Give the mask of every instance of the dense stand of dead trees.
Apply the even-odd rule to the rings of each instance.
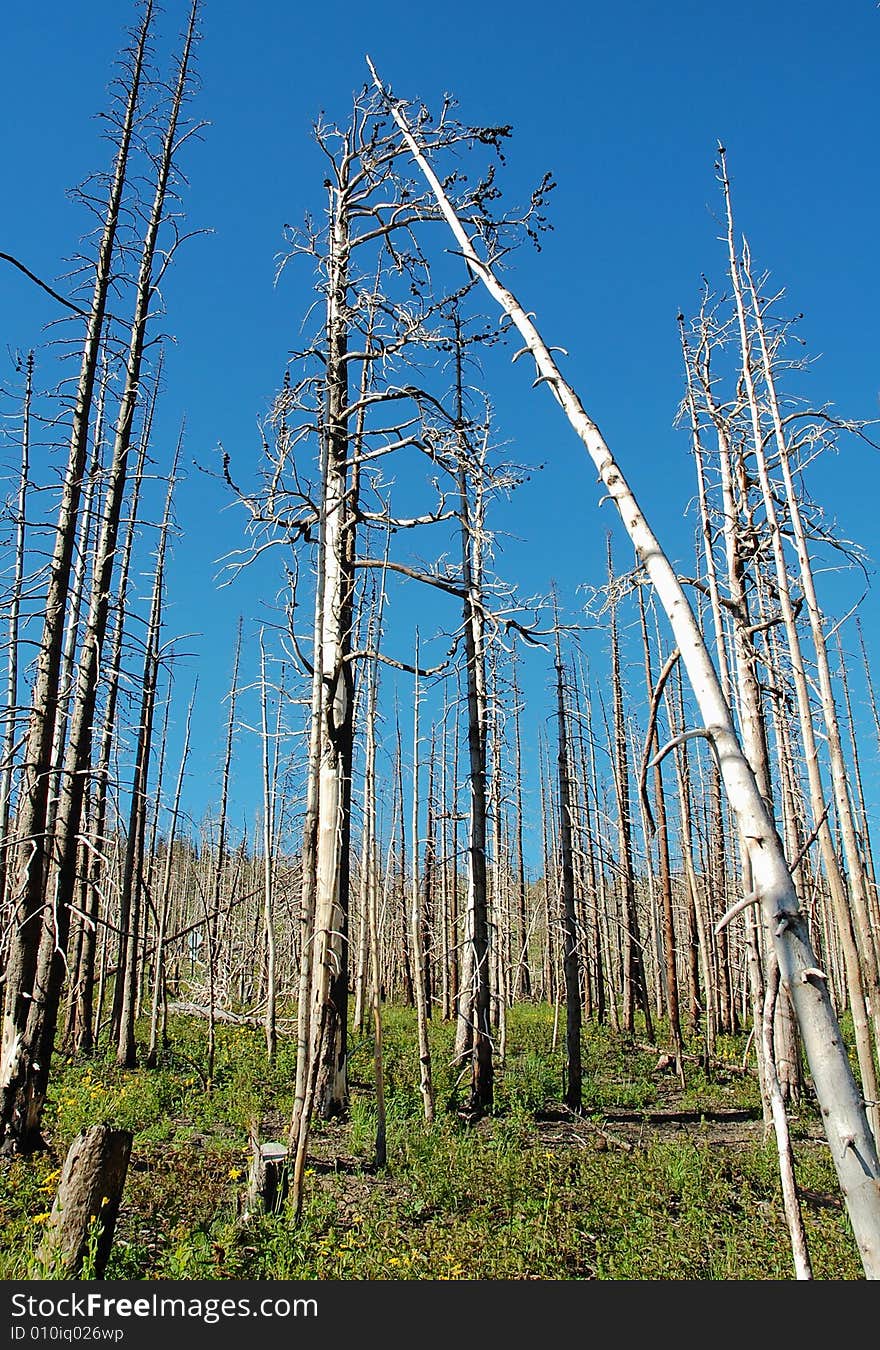
[[[812,1073],[825,1117],[830,1083],[850,1142],[832,1141],[868,1275],[880,1274],[876,1207],[851,1176],[848,1150],[877,1189],[880,909],[846,655],[857,643],[879,743],[880,725],[861,629],[824,613],[817,574],[835,540],[809,494],[810,460],[861,427],[794,400],[787,324],[737,232],[724,151],[717,165],[727,224],[725,300],[705,290],[694,318],[679,317],[683,370],[681,421],[694,460],[697,524],[693,576],[674,576],[599,436],[530,320],[496,276],[510,247],[542,228],[546,179],[525,209],[500,216],[492,155],[508,133],[402,107],[377,83],[357,95],[349,122],[315,129],[328,166],[326,220],[291,234],[289,265],[304,257],[317,271],[323,318],[310,346],[292,357],[265,432],[259,479],[250,491],[228,484],[247,511],[249,539],[228,561],[233,575],[269,545],[283,551],[288,589],[274,657],[261,625],[252,682],[242,667],[242,619],[233,648],[218,809],[197,828],[182,811],[195,693],[172,792],[164,801],[166,729],[178,704],[163,618],[177,453],[161,453],[167,497],[158,523],[144,515],[162,360],[147,368],[148,330],[158,286],[181,238],[172,209],[197,37],[197,0],[169,83],[152,66],[153,3],[147,0],[122,64],[102,232],[88,270],[92,297],[76,309],[81,363],[73,392],[57,390],[70,449],[45,564],[32,529],[38,354],[22,362],[18,473],[11,491],[0,810],[4,970],[0,1131],[6,1151],[38,1148],[55,1047],[88,1055],[104,1037],[125,1069],[139,1062],[138,1017],[146,1019],[145,1065],[158,1064],[174,1011],[206,1019],[205,1084],[215,1077],[218,1022],[260,1025],[270,1060],[285,1030],[298,1044],[289,1133],[294,1214],[301,1209],[312,1122],[347,1110],[349,1035],[372,1037],[377,1109],[376,1164],[386,1161],[381,1007],[391,1001],[414,1007],[423,1117],[435,1118],[430,1020],[454,1021],[461,1115],[471,1121],[492,1108],[494,1075],[505,1057],[508,1008],[529,999],[565,1009],[564,1101],[582,1109],[584,1021],[659,1044],[684,1084],[689,1040],[710,1072],[722,1038],[748,1029],[768,1127],[775,1129],[797,1274],[809,1279],[786,1117]],[[522,477],[497,454],[490,401],[471,384],[475,354],[505,343],[504,325],[481,312],[480,280],[524,338],[528,351],[597,462],[636,549],[632,565],[616,565],[609,537],[606,580],[569,624],[548,604],[532,618],[494,571],[492,504]],[[248,743],[261,760],[261,800],[246,831],[233,824],[232,765]],[[443,652],[429,664],[423,632],[396,628],[386,598],[416,589]],[[811,1039],[851,1014],[859,1078],[816,1055]],[[543,671],[555,715],[530,750],[523,672]],[[471,271],[465,281],[426,242],[445,217]],[[130,280],[130,321],[108,314],[111,280],[120,271]],[[134,563],[141,533],[153,537],[148,592],[136,594]],[[130,185],[145,145],[154,194],[144,202]],[[450,153],[479,159],[474,175],[433,173]],[[411,744],[399,706],[413,707]]]

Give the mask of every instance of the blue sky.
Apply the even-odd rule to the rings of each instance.
[[[320,111],[344,121],[355,90],[366,80],[365,52],[397,93],[436,105],[444,91],[454,92],[466,122],[512,123],[507,180],[521,196],[550,168],[556,179],[543,251],[519,254],[509,282],[538,319],[544,338],[569,350],[566,372],[609,442],[668,552],[691,569],[694,481],[686,434],[672,426],[682,391],[676,313],[696,310],[702,273],[723,288],[724,267],[713,160],[718,139],[727,146],[739,228],[749,237],[757,267],[770,269],[792,312],[804,312],[800,333],[816,362],[809,384],[811,398],[856,418],[880,415],[877,129],[880,10],[872,3],[652,3],[449,6],[239,4],[208,0],[203,13],[195,116],[210,123],[186,156],[188,228],[211,230],[183,250],[165,289],[169,346],[158,433],[171,443],[185,417],[188,476],[177,497],[183,537],[175,543],[169,624],[194,654],[177,676],[183,693],[199,672],[199,771],[189,777],[189,805],[197,817],[216,797],[234,629],[239,612],[251,623],[273,583],[269,573],[217,590],[217,558],[241,543],[241,522],[221,488],[192,462],[214,466],[221,441],[245,475],[258,456],[257,419],[267,410],[310,298],[305,269],[273,283],[283,226],[323,207],[322,170],[310,129]],[[0,116],[3,176],[0,247],[58,286],[86,221],[64,193],[109,158],[98,119],[130,9],[119,0],[45,1],[37,7],[7,6],[2,25]],[[546,592],[553,579],[571,613],[583,602],[578,587],[603,583],[606,530],[613,529],[617,556],[629,557],[626,537],[597,492],[593,469],[547,391],[533,391],[525,363],[502,374],[493,394],[501,432],[526,462],[547,464],[518,495],[504,522],[516,536],[504,544],[502,570],[527,595]],[[846,535],[877,552],[878,452],[854,448],[816,468],[811,487]],[[5,265],[0,270],[0,354],[39,343],[53,303]],[[538,655],[523,676],[537,701],[549,684],[550,663]],[[859,594],[855,581],[828,577],[830,610]],[[880,658],[876,596],[861,611],[874,660]],[[173,36],[186,16],[182,0],[166,0],[161,30]]]

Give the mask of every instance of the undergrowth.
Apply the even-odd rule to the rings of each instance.
[[[351,1035],[349,1112],[343,1121],[315,1122],[303,1215],[295,1226],[288,1211],[247,1217],[241,1212],[249,1159],[248,1128],[256,1120],[263,1138],[284,1138],[294,1095],[295,1042],[284,1037],[270,1066],[260,1029],[218,1026],[215,1080],[205,1081],[205,1025],[195,1019],[173,1021],[157,1068],[121,1071],[108,1059],[58,1060],[44,1118],[49,1148],[30,1157],[6,1159],[0,1166],[0,1279],[37,1279],[34,1255],[70,1141],[80,1129],[102,1121],[134,1131],[134,1146],[106,1279],[124,1280],[476,1280],[786,1280],[794,1278],[790,1244],[782,1207],[775,1141],[764,1137],[755,1075],[742,1069],[743,1044],[731,1038],[707,1073],[694,1048],[683,1089],[652,1048],[589,1023],[583,1033],[584,1101],[580,1117],[565,1111],[563,1036],[554,1039],[551,1009],[522,1005],[509,1012],[506,1061],[497,1071],[494,1110],[477,1125],[458,1114],[464,1089],[452,1064],[453,1027],[436,1020],[430,1025],[437,1120],[423,1124],[413,1013],[388,1007],[384,1014],[388,1163],[380,1172],[372,1166],[376,1124],[372,1037]],[[859,1280],[864,1276],[810,1095],[790,1124],[814,1278]],[[748,1134],[733,1141],[718,1136],[717,1120],[753,1120]],[[657,1124],[673,1113],[689,1125],[675,1134]],[[631,1141],[617,1137],[627,1121]]]

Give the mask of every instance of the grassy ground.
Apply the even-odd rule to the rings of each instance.
[[[176,1021],[158,1069],[123,1072],[100,1060],[58,1063],[45,1119],[51,1148],[37,1156],[0,1162],[0,1279],[40,1278],[33,1254],[53,1198],[66,1149],[79,1128],[102,1121],[132,1129],[136,1136],[107,1279],[412,1280],[786,1280],[794,1278],[790,1246],[782,1210],[775,1143],[764,1139],[755,1075],[739,1071],[741,1045],[723,1046],[729,1067],[716,1066],[709,1077],[692,1061],[685,1091],[652,1050],[592,1026],[584,1030],[584,1113],[576,1118],[564,1110],[562,1045],[552,1045],[552,1013],[545,1007],[521,1007],[510,1013],[506,1064],[498,1073],[495,1112],[474,1127],[459,1120],[450,1060],[452,1028],[436,1021],[431,1030],[438,1118],[430,1129],[423,1123],[417,1076],[415,1024],[408,1010],[385,1010],[389,1165],[379,1173],[371,1167],[375,1126],[370,1038],[353,1038],[350,1066],[351,1110],[344,1122],[316,1123],[304,1216],[295,1228],[286,1212],[241,1220],[248,1160],[247,1123],[256,1116],[263,1138],[284,1138],[292,1100],[296,1047],[284,1039],[270,1068],[259,1030],[220,1027],[216,1079],[209,1090],[203,1079],[205,1023]],[[861,1280],[863,1273],[813,1107],[807,1105],[791,1124],[814,1278]]]

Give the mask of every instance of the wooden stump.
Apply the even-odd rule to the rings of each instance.
[[[258,1142],[252,1138],[252,1158],[249,1171],[246,1207],[247,1213],[263,1212],[268,1213],[276,1212],[284,1202],[288,1192],[289,1177],[288,1170],[288,1150],[282,1143],[275,1141]]]
[[[66,1157],[52,1211],[37,1253],[37,1260],[44,1278],[75,1279],[83,1277],[102,1278],[110,1253],[133,1141],[132,1132],[98,1124],[83,1131],[73,1141]]]

